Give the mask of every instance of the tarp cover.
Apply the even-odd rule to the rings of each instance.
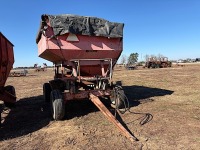
[[[124,24],[122,23],[110,22],[104,19],[98,18],[97,17],[81,16],[68,14],[60,15],[46,15],[46,14],[41,16],[43,24],[47,18],[49,19],[51,27],[53,28],[53,31],[55,36],[62,35],[68,33],[78,34],[83,35],[96,36],[100,36],[114,38],[118,38],[123,37],[123,30]],[[41,30],[43,29],[44,25],[41,25],[40,28],[39,33],[37,36],[36,42],[40,42],[39,41],[41,34]]]

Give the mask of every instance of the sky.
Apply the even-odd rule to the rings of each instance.
[[[103,0],[99,1],[89,0],[50,0],[46,1],[42,0],[0,0],[0,30],[14,45],[14,54],[15,60],[14,67],[28,67],[32,66],[37,62],[39,66],[45,63],[52,66],[52,63],[43,59],[38,56],[38,52],[37,45],[35,41],[39,26],[42,14],[58,15],[61,14],[71,14],[85,16],[90,16],[102,18],[114,22],[124,23],[123,44],[123,52],[121,54],[128,57],[131,53],[139,53],[139,61],[145,60],[145,55],[156,55],[154,56],[162,55],[167,57],[171,60],[185,59],[189,58],[193,59],[200,58],[200,0]]]

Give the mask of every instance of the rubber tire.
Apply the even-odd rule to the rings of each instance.
[[[147,67],[150,68],[151,68],[152,64],[150,63],[148,63]]]
[[[45,102],[50,102],[50,98],[51,92],[52,91],[51,87],[49,83],[44,83],[43,86],[43,94]]]
[[[1,103],[0,106],[0,128],[1,126],[1,118],[2,108],[3,110]]]
[[[124,107],[124,101],[125,97],[120,97],[118,101],[117,100],[118,104],[117,105],[119,109]],[[111,106],[112,108],[116,108],[116,106],[114,98],[112,98],[110,97],[111,102]],[[124,91],[123,90],[119,90],[120,95],[121,94],[124,94]]]
[[[62,93],[58,90],[55,90],[51,91],[51,110],[53,119],[57,121],[58,120],[62,120],[64,118],[65,114],[65,106],[64,101],[62,97]]]
[[[14,87],[11,85],[9,85],[5,87],[5,90],[11,94],[15,96],[16,96],[16,92]],[[5,102],[4,103],[5,106],[10,108],[15,107],[15,103]]]

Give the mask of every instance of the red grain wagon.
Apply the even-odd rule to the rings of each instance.
[[[52,115],[55,120],[59,120],[63,119],[65,112],[65,104],[71,100],[82,100],[87,98],[91,99],[94,104],[124,133],[126,132],[126,136],[131,139],[133,138],[121,125],[100,101],[98,97],[105,97],[111,100],[111,101],[117,108],[122,102],[124,94],[122,89],[114,85],[112,81],[113,68],[117,61],[123,49],[123,30],[124,24],[120,23],[110,22],[104,19],[93,17],[81,16],[65,14],[66,15],[42,15],[42,18],[38,34],[36,40],[38,47],[38,51],[39,57],[43,58],[54,63],[55,73],[54,79],[43,85],[43,93],[46,102],[51,101],[52,111]]]
[[[13,44],[0,32],[0,100],[3,100],[5,104],[6,103],[15,103],[16,101],[15,90],[13,86],[9,85],[5,87],[5,84],[8,77],[11,69],[12,69],[14,62]]]
[[[6,81],[9,75],[11,69],[12,69],[14,61],[13,45],[0,31],[0,100],[4,101],[4,104],[8,106],[14,104],[16,101],[15,88],[12,86],[11,85],[5,86]]]

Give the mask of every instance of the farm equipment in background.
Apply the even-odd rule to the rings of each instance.
[[[172,67],[172,62],[167,59],[169,58],[165,57],[161,57],[160,60],[160,65],[161,67],[159,68],[163,68]]]
[[[164,68],[171,67],[172,66],[172,62],[167,60],[169,59],[166,57],[162,57],[158,58],[154,57],[149,57],[146,62],[145,65],[145,67],[150,68]]]
[[[16,101],[16,97],[15,88],[12,86],[11,85],[5,86],[6,81],[9,75],[10,71],[13,67],[14,61],[13,45],[0,31],[0,101],[3,101],[4,103],[4,105],[9,106],[13,105]]]
[[[138,64],[129,64],[125,65],[125,68],[128,70],[134,70],[138,68],[137,65]]]
[[[45,63],[44,62],[42,66],[38,66],[37,62],[35,65],[34,63],[34,66],[35,72],[46,71],[47,71],[47,64]]]
[[[15,77],[26,76],[28,72],[28,70],[24,69],[12,69],[9,74],[9,77]]]
[[[68,101],[89,99],[101,110],[104,115],[120,129],[124,135],[132,141],[136,139],[116,120],[116,119],[104,105],[100,100],[99,97],[107,98],[116,107],[120,107],[125,97],[123,89],[113,84],[112,79],[113,69],[123,49],[123,28],[124,24],[110,22],[106,20],[94,17],[87,17],[67,14],[65,15],[59,15],[55,16],[51,15],[41,15],[42,19],[36,41],[38,48],[39,57],[43,58],[54,63],[55,73],[54,79],[43,85],[43,93],[45,101],[51,103],[52,116],[54,120],[61,120],[64,118],[65,110],[65,106]]]

